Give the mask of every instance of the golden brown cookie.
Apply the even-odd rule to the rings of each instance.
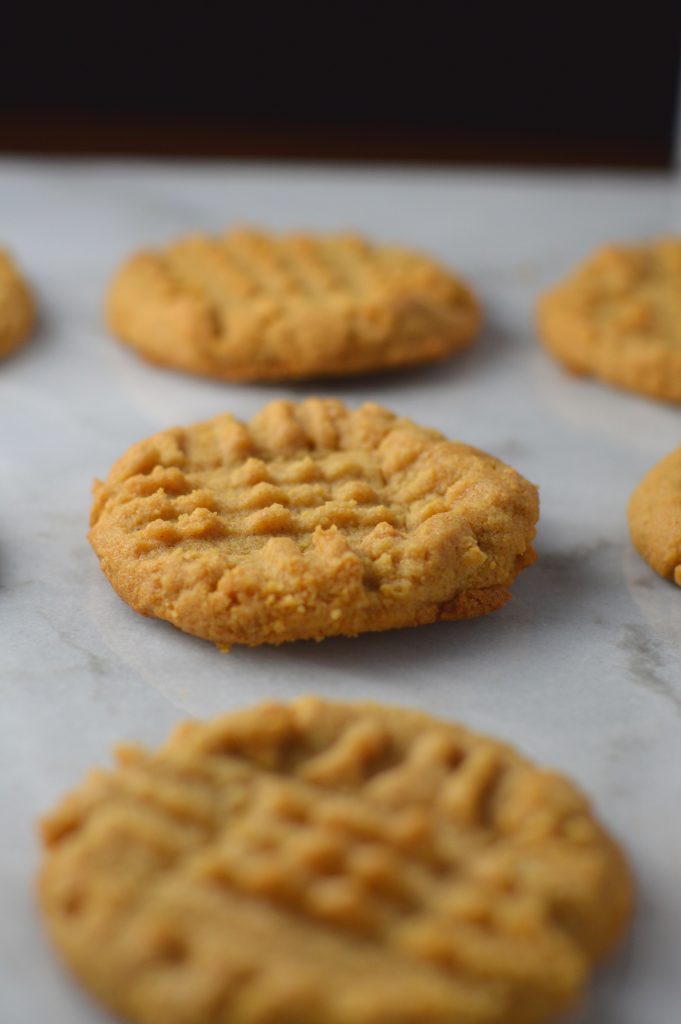
[[[0,249],[0,359],[18,347],[27,337],[33,325],[35,317],[33,300],[27,285],[7,252]]]
[[[628,518],[632,541],[640,554],[657,573],[681,586],[681,446],[660,461],[645,475],[632,495],[628,509]]]
[[[478,616],[503,605],[516,574],[535,559],[532,545],[538,513],[537,489],[511,468],[484,453],[415,424],[371,403],[351,412],[338,400],[312,398],[299,403],[273,401],[247,424],[225,414],[190,427],[167,430],[137,444],[114,465],[105,483],[96,482],[89,538],[113,587],[128,604],[143,614],[167,619],[179,628],[225,647],[235,643],[251,645],[387,629]]]
[[[538,309],[539,333],[546,347],[574,372],[594,375],[620,387],[667,400],[681,401],[681,238],[665,238],[640,246],[610,246],[603,248],[564,282],[542,297]]]
[[[286,379],[349,374],[397,368],[440,359],[468,345],[478,331],[481,319],[476,299],[461,281],[426,257],[397,247],[376,246],[355,235],[277,235],[249,230],[237,230],[220,237],[193,236],[156,251],[141,251],[125,264],[114,279],[107,299],[107,315],[112,331],[151,361],[194,373],[233,380]]]
[[[45,853],[39,880],[40,903],[53,941],[76,975],[110,1007],[140,1024],[540,1024],[574,1002],[593,965],[621,937],[632,911],[632,883],[623,855],[593,817],[588,802],[564,777],[536,767],[505,745],[417,712],[370,704],[344,704],[303,697],[289,705],[269,703],[204,722],[186,722],[155,752],[125,746],[114,770],[93,772],[42,824]]]

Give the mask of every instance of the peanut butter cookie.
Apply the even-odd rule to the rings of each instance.
[[[114,770],[93,772],[42,824],[45,853],[39,880],[40,903],[54,944],[80,980],[110,1007],[139,1024],[538,1024],[574,1003],[592,967],[622,935],[631,914],[632,885],[624,857],[592,815],[588,802],[566,779],[531,764],[509,747],[417,712],[369,704],[337,704],[304,697],[288,705],[269,703],[204,722],[186,722],[156,751],[122,747]]]
[[[656,572],[681,586],[681,446],[656,464],[644,477],[631,497],[628,510],[628,517],[631,536],[634,545],[641,555]]]
[[[539,331],[545,346],[573,371],[593,375],[620,387],[670,401],[681,401],[681,238],[668,238],[637,246],[609,246],[601,250],[569,278],[541,299],[538,310]]]
[[[468,345],[479,329],[480,315],[476,299],[463,283],[428,258],[400,248],[374,245],[353,235],[277,235],[239,229],[220,237],[193,236],[156,251],[143,251],[132,257],[116,275],[107,298],[107,317],[113,332],[151,361],[194,373],[232,380],[287,379],[350,374],[403,367],[439,359]]]
[[[536,488],[508,466],[482,452],[421,427],[371,403],[351,412],[340,401],[314,398],[301,402],[274,401],[246,424],[226,414],[184,429],[174,428],[138,443],[114,465],[105,483],[96,483],[89,538],[105,573],[120,596],[138,612],[168,620],[181,629],[226,647],[235,643],[255,645],[424,624],[441,619],[471,618],[498,608],[510,597],[509,588],[517,573],[535,559],[531,544],[539,511]]]
[[[7,252],[0,249],[0,358],[4,357],[21,345],[30,333],[35,317],[33,300],[27,285]]]

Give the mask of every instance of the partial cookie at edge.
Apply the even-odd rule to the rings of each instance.
[[[681,446],[656,464],[643,478],[631,496],[628,508],[628,520],[633,544],[644,559],[658,574],[681,585]]]
[[[681,401],[681,238],[664,238],[648,244],[604,247],[578,268],[564,281],[540,297],[537,313],[540,339],[546,348],[570,369],[578,373],[590,374],[618,387],[669,401]]]
[[[28,286],[20,274],[8,252],[0,249],[0,358],[7,356],[26,340],[34,324],[35,318],[34,302]]]

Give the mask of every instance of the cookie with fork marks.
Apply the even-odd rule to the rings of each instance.
[[[210,640],[223,648],[352,634],[482,615],[506,603],[514,577],[535,558],[532,545],[538,513],[537,489],[511,468],[487,454],[402,418],[373,403],[351,411],[338,400],[313,398],[300,403],[273,401],[245,424],[226,414],[186,428],[169,429],[137,444],[115,464],[104,483],[96,482],[89,537],[103,570],[120,596],[140,613],[165,619],[185,631]]]
[[[587,801],[567,779],[538,768],[504,744],[417,712],[375,705],[333,703],[307,697],[288,704],[268,703],[203,722],[186,722],[156,751],[124,747],[113,770],[93,772],[43,823],[44,856],[39,879],[40,904],[52,939],[71,970],[107,1005],[138,1024],[478,1024],[542,1024],[573,1004],[594,966],[626,929],[631,912],[632,884],[624,856],[594,817]]]
[[[230,380],[278,380],[343,375],[394,369],[441,359],[467,346],[479,330],[480,310],[473,293],[456,276],[427,257],[405,249],[376,245],[356,235],[281,235],[242,229],[220,237],[192,236],[158,250],[136,253],[117,273],[107,297],[107,318],[113,332],[152,362],[203,375]]]
[[[612,245],[603,247],[563,282],[542,296],[538,308],[538,321],[541,339],[550,352],[576,373],[593,375],[613,385],[652,397],[677,402],[681,401],[681,237],[668,237],[637,245]]]

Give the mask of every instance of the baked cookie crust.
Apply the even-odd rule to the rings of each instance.
[[[107,296],[106,315],[112,331],[150,361],[193,373],[231,380],[275,380],[352,374],[405,367],[440,359],[467,346],[479,331],[480,309],[472,293],[459,279],[425,256],[401,248],[375,245],[356,235],[281,235],[242,229],[215,238],[197,234],[156,251],[148,250],[136,254],[118,271]]]
[[[288,705],[269,703],[204,722],[185,722],[158,751],[122,747],[114,770],[93,772],[41,825],[45,851],[39,879],[40,903],[51,938],[71,969],[105,1004],[139,1024],[538,1024],[573,1004],[594,965],[621,936],[632,912],[632,883],[623,855],[592,815],[588,802],[567,779],[534,766],[506,745],[417,712],[369,704],[339,704],[304,697]]]
[[[169,429],[135,445],[113,467],[105,482],[95,484],[89,539],[115,591],[137,612],[167,620],[181,629],[225,647],[347,635],[481,615],[504,605],[516,574],[535,559],[532,545],[538,513],[537,488],[499,460],[369,403],[352,412],[338,400],[313,398],[297,403],[274,400],[247,424],[225,415],[189,427]]]
[[[681,446],[660,461],[645,475],[632,495],[628,508],[628,520],[632,542],[645,561],[659,574],[681,586]]]
[[[33,326],[35,319],[34,303],[30,290],[10,256],[5,250],[0,249],[0,358],[7,356],[26,340]]]
[[[681,402],[681,238],[671,237],[636,246],[608,246],[603,248],[566,280],[541,298],[538,308],[539,336],[547,349],[573,371],[598,377],[619,387],[669,401]]]

